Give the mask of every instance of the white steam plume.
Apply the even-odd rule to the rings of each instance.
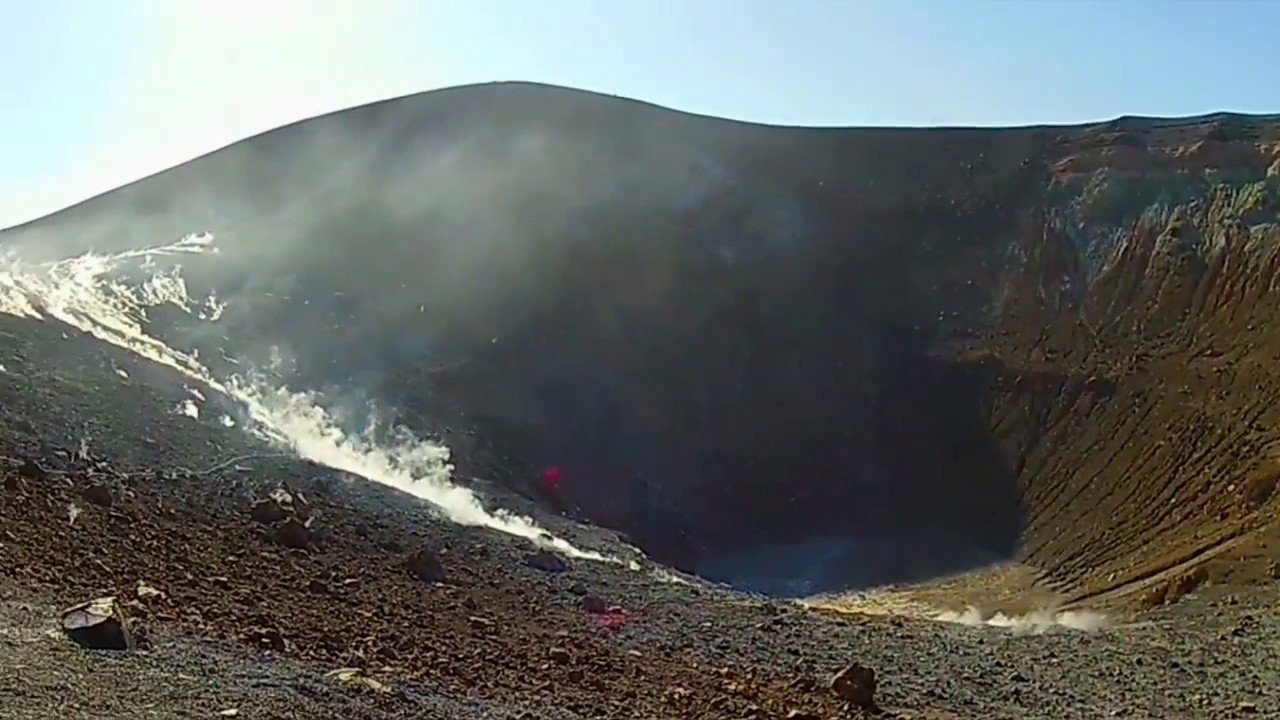
[[[578,549],[540,528],[532,519],[502,511],[488,512],[472,492],[452,483],[448,448],[401,432],[391,446],[374,444],[367,435],[353,435],[340,430],[315,393],[295,392],[270,382],[266,375],[250,373],[217,379],[194,355],[175,349],[147,332],[148,310],[167,304],[207,323],[216,323],[225,305],[211,297],[198,302],[189,296],[179,265],[165,271],[157,270],[154,260],[216,252],[211,234],[189,235],[174,243],[108,255],[94,253],[28,266],[11,253],[0,259],[0,312],[34,320],[55,319],[153,362],[172,368],[194,382],[240,403],[250,421],[246,429],[271,442],[288,447],[303,458],[402,490],[434,504],[454,523],[486,527],[525,538],[575,557],[604,560],[599,554]],[[143,281],[131,283],[116,279],[114,273],[129,262],[146,271]]]
[[[1008,629],[1019,634],[1042,634],[1056,628],[1062,628],[1086,632],[1095,632],[1112,627],[1110,620],[1103,614],[1091,611],[1079,610],[1064,610],[1058,611],[1046,608],[1034,610],[1022,615],[1009,615],[999,612],[988,615],[975,606],[968,606],[963,612],[943,611],[933,617],[939,621],[974,626],[988,626]]]

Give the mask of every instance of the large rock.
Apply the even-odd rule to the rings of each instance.
[[[100,484],[94,484],[85,488],[81,494],[86,501],[94,505],[104,508],[110,509],[114,504],[114,496],[110,488]]]
[[[250,507],[250,517],[254,522],[265,525],[273,525],[286,519],[289,515],[285,507],[273,498],[265,498],[255,501]]]
[[[292,549],[307,549],[310,545],[312,537],[309,527],[303,522],[294,517],[290,517],[279,523],[273,529],[273,538],[274,542],[284,547]]]
[[[109,596],[95,599],[75,606],[64,611],[62,619],[62,629],[67,636],[78,645],[87,649],[124,651],[131,650],[136,646],[129,628],[129,622],[121,606],[114,597]]]
[[[275,490],[268,495],[253,502],[249,511],[250,520],[258,524],[269,526],[270,531],[267,537],[273,542],[287,548],[300,550],[309,548],[317,537],[311,525],[311,517],[309,503],[299,494],[282,487]]]
[[[18,474],[22,477],[30,480],[39,481],[45,481],[49,476],[49,471],[44,468],[37,462],[27,458],[17,469]]]
[[[310,516],[310,505],[300,494],[281,487],[270,493],[267,497],[258,499],[250,507],[250,519],[260,524],[267,525],[274,525],[290,518],[294,518],[305,521]]]
[[[548,573],[557,574],[568,571],[569,567],[568,562],[557,554],[547,551],[538,551],[527,556],[525,560],[526,564],[531,567]]]
[[[842,669],[833,676],[830,682],[831,691],[841,698],[859,707],[866,708],[871,708],[875,706],[874,696],[876,688],[876,679],[874,669],[855,663]]]
[[[424,582],[433,583],[440,582],[445,579],[445,571],[443,565],[436,554],[424,548],[419,550],[408,557],[405,562],[406,568],[411,575]]]

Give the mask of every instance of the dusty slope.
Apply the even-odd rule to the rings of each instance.
[[[516,84],[460,88],[349,110],[265,134],[0,236],[28,254],[123,248],[211,229],[224,245],[218,262],[186,268],[192,284],[232,300],[218,333],[174,325],[171,341],[253,358],[280,341],[295,361],[294,383],[355,388],[395,405],[409,424],[448,435],[465,472],[521,486],[547,463],[565,467],[569,492],[588,518],[625,531],[659,559],[692,568],[706,555],[754,541],[790,541],[837,534],[896,549],[889,563],[847,577],[854,586],[919,579],[1005,557],[1026,561],[1073,599],[1113,590],[1214,549],[1269,520],[1275,479],[1271,317],[1276,269],[1277,123],[1237,117],[1186,121],[1131,119],[1091,127],[994,130],[792,129],[731,123],[568,90]],[[938,560],[938,535],[962,552]]]
[[[243,457],[258,450],[243,435],[172,416],[170,408],[185,392],[160,369],[146,386],[119,378],[115,366],[142,374],[120,351],[85,340],[66,340],[57,326],[5,320],[7,373],[1,374],[0,463],[0,718],[206,718],[235,707],[239,718],[429,718],[443,720],[704,718],[718,720],[855,717],[824,688],[831,672],[853,661],[876,668],[884,717],[1061,720],[1249,717],[1277,712],[1280,617],[1272,593],[1216,610],[1194,599],[1141,624],[1088,634],[1059,630],[1038,636],[901,618],[823,615],[710,587],[666,583],[616,566],[571,560],[565,573],[548,573],[527,565],[528,546],[512,538],[444,523],[411,497],[283,457]],[[147,646],[126,658],[77,651],[55,631],[59,607],[108,591],[125,600]],[[308,500],[314,535],[304,549],[285,549],[250,515],[251,502],[284,481]],[[589,546],[625,553],[607,534],[541,516],[554,531]],[[419,548],[437,553],[446,575],[438,584],[412,576],[403,561]],[[339,666],[354,666],[389,689],[367,691],[325,675]],[[627,610],[623,627],[601,627],[589,595]],[[42,477],[14,463],[35,458],[49,475]],[[203,474],[173,469],[179,464],[220,469]]]
[[[1017,461],[1028,517],[1019,554],[1046,570],[1078,597],[1114,588],[1209,553],[1273,520],[1276,473],[1275,390],[1266,366],[1277,359],[1273,326],[1280,183],[1275,124],[1242,119],[1189,126],[1137,129],[1060,144],[1039,226],[1032,226],[1016,247],[998,333],[959,351],[999,367],[989,423]],[[1194,585],[1199,574],[1184,564],[1175,574],[1174,584]]]
[[[575,562],[558,571],[532,566],[528,541],[441,521],[418,499],[326,469],[280,456],[241,433],[174,416],[170,409],[183,392],[179,375],[157,367],[146,386],[116,375],[117,367],[141,376],[144,365],[119,349],[85,338],[69,339],[57,324],[0,318],[6,343],[0,387],[0,586],[0,677],[0,717],[209,717],[228,706],[241,708],[240,717],[566,718],[743,717],[753,706],[779,718],[794,708],[843,717],[840,700],[820,685],[826,668],[730,661],[667,620],[669,606],[706,606],[704,614],[748,628],[785,611],[725,600],[722,594],[658,582],[632,570]],[[56,630],[58,607],[105,594],[121,597],[143,642],[140,658],[95,659],[72,652]],[[306,501],[304,543],[283,544],[274,525],[254,519],[253,503],[286,485]],[[575,529],[549,516],[548,525],[586,547],[605,547],[624,559],[628,549],[590,528]],[[353,667],[393,688],[392,692],[347,690],[323,673]],[[439,563],[441,574],[417,575],[408,561],[422,550]],[[626,607],[627,623],[617,629],[601,625],[602,611],[616,602]],[[140,584],[160,593],[139,593]]]

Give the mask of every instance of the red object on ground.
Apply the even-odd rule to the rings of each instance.
[[[546,488],[554,492],[558,492],[561,487],[563,474],[562,469],[558,466],[550,466],[543,470],[542,477],[543,483]]]
[[[609,608],[602,613],[595,614],[593,621],[597,627],[612,629],[620,629],[626,625],[629,613],[622,608],[614,606]]]

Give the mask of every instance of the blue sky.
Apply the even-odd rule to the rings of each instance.
[[[0,4],[0,227],[26,220],[274,126],[342,107],[448,85],[496,80],[533,80],[620,94],[696,112],[774,123],[817,125],[980,125],[1088,121],[1126,114],[1181,115],[1220,110],[1279,112],[1280,2],[1266,0],[595,0],[45,0]]]

